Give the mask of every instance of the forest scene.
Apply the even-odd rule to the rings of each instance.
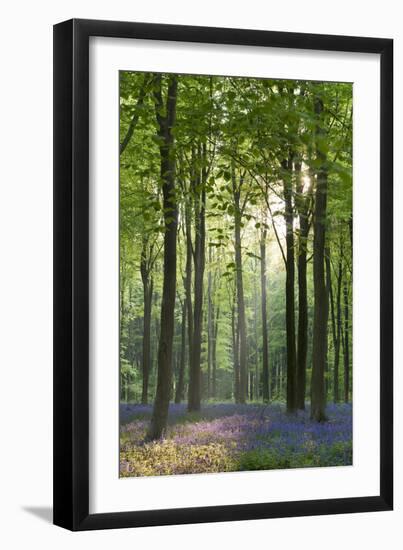
[[[352,130],[353,86],[348,83],[149,73],[120,71],[120,477],[130,477],[352,465],[352,261],[353,239],[352,198]]]

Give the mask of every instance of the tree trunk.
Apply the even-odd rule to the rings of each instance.
[[[351,250],[351,254],[353,254],[353,220],[352,215],[351,213],[348,223],[349,231]]]
[[[267,324],[267,293],[266,270],[266,243],[267,231],[265,227],[262,232],[260,246],[261,268],[261,303],[262,325],[262,393],[264,402],[269,402],[270,398],[270,390],[269,386],[270,382],[269,371],[268,345]]]
[[[327,177],[326,155],[321,145],[324,134],[322,118],[323,104],[321,98],[315,97],[315,112],[317,120],[316,135],[316,148],[317,158],[320,163],[320,167],[317,172],[316,190],[315,197],[314,228],[313,259],[314,283],[314,311],[312,365],[311,398],[311,419],[320,422],[326,420],[325,409],[326,404],[325,385],[324,377],[325,373],[327,342],[328,302],[324,268],[325,264],[324,258],[327,206]]]
[[[215,320],[213,330],[214,330],[213,335],[212,361],[212,397],[215,398],[217,393],[217,347],[218,327],[218,323],[220,311],[220,307],[217,305]]]
[[[245,309],[243,284],[242,263],[241,241],[240,232],[240,223],[239,221],[235,223],[235,248],[237,291],[238,330],[239,338],[239,399],[240,403],[245,403],[247,394],[247,361],[246,338],[246,328]]]
[[[329,370],[329,363],[328,359],[329,353],[329,340],[328,336],[329,328],[329,311],[330,303],[333,308],[332,297],[331,277],[330,266],[330,253],[329,248],[325,247],[324,256],[325,254],[325,280],[327,300],[327,312],[326,341],[325,364],[325,402],[327,401],[327,397],[329,392],[329,381],[330,377]]]
[[[302,177],[302,163],[300,157],[295,161],[296,184],[296,193],[295,202],[299,216],[299,227],[298,250],[297,266],[298,272],[298,336],[296,378],[296,405],[298,409],[305,410],[306,380],[306,374],[308,343],[308,307],[307,284],[307,254],[308,238],[310,226],[309,215],[312,200],[313,176],[312,170],[310,170],[310,181],[308,189],[305,192]]]
[[[129,381],[129,373],[127,373],[125,379],[125,402],[128,403],[128,399]]]
[[[341,320],[341,290],[342,268],[342,262],[340,256],[338,267],[338,272],[336,278],[336,305],[334,302],[333,287],[331,277],[331,272],[330,251],[326,257],[326,272],[327,276],[330,296],[330,302],[331,320],[333,340],[334,354],[333,377],[333,402],[336,403],[339,401],[339,364],[340,342]]]
[[[147,240],[145,239],[143,243],[140,266],[141,275],[143,286],[143,301],[144,305],[143,328],[142,353],[142,396],[141,400],[142,404],[148,404],[148,395],[149,377],[151,362],[151,315],[152,307],[153,281],[150,275],[150,260]]]
[[[239,344],[239,403],[245,403],[247,399],[247,352],[245,308],[243,283],[242,260],[241,235],[241,219],[242,215],[240,207],[240,189],[242,185],[242,177],[239,184],[236,183],[236,176],[234,166],[232,169],[232,180],[234,204],[235,211],[234,220],[235,242],[235,255],[236,277],[237,299],[238,324]]]
[[[343,287],[344,303],[344,401],[347,403],[349,400],[349,394],[350,390],[349,386],[350,382],[350,361],[349,338],[349,308],[348,291],[347,276],[345,275]]]
[[[207,383],[207,393],[209,399],[212,393],[211,386],[213,356],[214,322],[214,306],[212,296],[212,275],[211,271],[212,257],[212,248],[213,247],[209,246],[209,255],[208,287],[207,291],[208,309],[207,333],[208,341],[208,360]]]
[[[120,342],[122,345],[123,337],[123,331],[125,323],[125,314],[126,310],[125,305],[125,291],[126,277],[123,258],[121,260],[121,265],[122,263],[120,278],[120,325],[119,329],[120,335]]]
[[[232,335],[233,362],[234,368],[234,397],[235,403],[240,403],[239,390],[240,383],[239,362],[239,333],[238,328],[236,323],[235,310],[235,304],[233,304],[232,309],[231,321]]]
[[[164,217],[164,242],[163,281],[161,311],[160,336],[158,350],[158,366],[156,394],[151,422],[148,434],[148,439],[158,439],[164,434],[167,424],[170,396],[172,369],[172,356],[176,286],[176,255],[177,233],[177,206],[175,192],[175,158],[173,150],[174,140],[172,129],[175,123],[177,95],[177,78],[174,74],[169,76],[169,80],[166,105],[166,116],[161,115],[163,111],[162,88],[162,78],[160,74],[156,79],[157,86],[154,93],[156,102],[156,117],[158,125],[158,133],[161,140],[160,151],[161,170],[160,175],[162,184]]]
[[[184,385],[185,371],[186,349],[186,316],[187,314],[186,299],[185,299],[182,306],[181,336],[181,345],[180,360],[178,376],[175,395],[175,403],[180,404],[184,397]]]
[[[306,370],[308,343],[308,309],[307,286],[307,244],[309,229],[309,223],[307,213],[300,214],[300,229],[298,255],[298,306],[299,310],[298,317],[298,337],[297,360],[297,389],[296,402],[297,408],[301,410],[305,409],[306,379]]]
[[[337,334],[336,317],[334,303],[333,287],[331,274],[331,270],[330,249],[326,249],[325,256],[326,272],[327,288],[328,286],[330,308],[331,318],[331,322],[333,342],[334,354],[336,353],[337,339]],[[335,369],[333,366],[333,399],[335,403],[335,393],[336,395],[335,386]]]
[[[250,401],[253,401],[254,397],[254,392],[253,394],[254,388],[254,372],[252,371],[250,371],[249,376],[249,397]]]
[[[195,237],[194,260],[194,313],[193,338],[189,377],[188,406],[188,411],[196,411],[200,410],[201,400],[201,343],[203,319],[203,285],[205,262],[205,216],[206,194],[204,178],[198,174],[194,179],[195,203]],[[198,157],[199,159],[203,158],[199,147]],[[200,173],[200,169],[196,167],[196,171]],[[201,193],[197,190],[202,186]]]
[[[334,359],[333,382],[333,399],[334,403],[338,402],[340,398],[339,393],[339,371],[340,353],[341,331],[342,320],[341,319],[341,294],[342,272],[343,267],[342,264],[342,260],[341,255],[339,259],[337,279],[336,304],[336,328],[335,351]]]
[[[142,367],[143,374],[142,397],[142,403],[147,405],[148,399],[148,394],[149,378],[151,367],[151,320],[152,302],[153,282],[151,278],[150,283],[144,286],[144,323],[143,346],[143,363]]]
[[[282,399],[285,393],[284,390],[284,357],[282,352],[280,355],[280,396]]]
[[[291,160],[285,160],[282,162],[283,174],[283,181],[285,205],[286,241],[286,330],[287,352],[287,391],[286,400],[288,413],[294,413],[296,409],[296,352],[295,329],[295,297],[294,293],[295,275],[294,240],[294,219],[292,199],[292,183],[291,178],[292,164]]]
[[[191,211],[190,196],[188,196],[185,208],[185,220],[186,242],[186,262],[184,284],[186,300],[187,318],[188,340],[188,355],[189,373],[193,346],[193,317],[192,294],[192,263],[193,259],[191,228]]]
[[[255,356],[254,365],[254,370],[253,375],[250,380],[253,385],[253,388],[250,388],[250,392],[253,393],[255,401],[259,399],[259,364],[260,352],[258,342],[259,342],[258,327],[258,283],[256,275],[253,279],[253,294],[254,314],[253,318],[254,336],[254,340],[253,344],[254,348],[254,358]],[[256,274],[258,273],[258,261],[256,257],[253,264],[255,264],[253,269]]]

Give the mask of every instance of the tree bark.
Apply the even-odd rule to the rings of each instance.
[[[348,290],[348,286],[346,278],[346,274],[343,285],[344,305],[344,401],[347,403],[349,400],[349,394],[350,390],[349,386],[350,382],[350,360],[349,337],[349,307]]]
[[[335,309],[333,289],[332,279],[331,272],[331,267],[330,250],[331,249],[327,248],[325,254],[326,276],[327,284],[329,295],[329,299],[331,318],[332,335],[333,341],[334,354],[336,355],[337,337],[337,326]],[[337,375],[337,381],[336,381],[335,368],[335,362],[334,360],[333,373],[333,399],[336,403],[335,396],[338,391],[338,388],[335,388],[335,381],[338,382],[338,372]]]
[[[282,162],[283,174],[283,182],[285,206],[285,211],[284,215],[286,226],[286,330],[287,352],[287,385],[286,400],[288,413],[294,413],[296,409],[296,351],[295,328],[295,297],[294,292],[295,274],[294,235],[294,220],[292,194],[292,182],[291,178],[292,166],[291,158]]]
[[[268,346],[267,323],[267,292],[266,269],[266,243],[267,231],[265,227],[262,231],[260,246],[261,270],[261,303],[262,325],[262,394],[264,402],[269,402],[270,398],[270,390],[269,383],[270,385],[269,367]]]
[[[193,181],[194,185],[195,215],[195,236],[194,259],[194,293],[193,338],[189,377],[188,406],[188,411],[196,411],[200,410],[201,402],[201,342],[203,319],[203,285],[205,262],[205,217],[206,195],[204,176],[200,174],[200,169],[197,165],[201,161],[204,165],[205,157],[200,148],[197,154],[199,161],[196,165],[196,176]]]
[[[309,219],[309,212],[312,195],[312,173],[311,176],[311,181],[305,197],[301,177],[301,162],[296,163],[297,187],[297,196],[296,200],[299,216],[299,227],[298,254],[297,266],[298,272],[298,326],[297,330],[298,334],[296,385],[296,405],[298,409],[305,410],[306,380],[306,372],[308,341],[308,306],[307,283],[307,247],[310,224]]]
[[[143,244],[140,267],[143,289],[144,314],[143,319],[143,335],[142,358],[142,396],[141,400],[142,404],[148,404],[148,395],[149,377],[151,362],[151,317],[152,307],[153,281],[150,276],[149,259],[147,256],[147,244],[145,240]]]
[[[208,397],[210,399],[212,391],[211,391],[213,355],[214,325],[214,306],[212,296],[212,275],[211,271],[212,257],[212,248],[213,247],[209,246],[209,255],[208,287],[207,291],[208,309],[207,334],[208,338],[208,360],[207,383],[207,393]]]
[[[163,281],[161,311],[160,334],[158,350],[158,361],[157,386],[152,417],[147,439],[153,440],[160,438],[166,430],[169,406],[172,374],[172,357],[176,284],[176,255],[177,233],[177,206],[175,192],[175,171],[174,138],[172,130],[175,123],[177,96],[177,78],[174,74],[169,76],[166,106],[166,115],[162,115],[163,110],[162,87],[162,78],[160,74],[156,78],[156,88],[154,93],[156,105],[156,115],[160,145],[160,175],[162,184],[164,220],[164,242]]]
[[[339,390],[339,372],[340,354],[341,332],[341,328],[342,323],[341,316],[341,294],[342,272],[343,267],[342,262],[341,255],[339,259],[337,279],[336,302],[336,328],[335,351],[334,359],[333,380],[333,400],[336,404],[340,399]]]
[[[296,399],[297,408],[302,410],[305,409],[306,379],[306,371],[308,340],[308,309],[307,286],[307,249],[306,245],[308,236],[309,227],[307,217],[300,217],[300,238],[298,256],[298,306],[299,310],[298,317],[298,337],[297,360],[297,394]]]
[[[254,369],[253,376],[250,377],[250,383],[253,384],[253,388],[250,388],[250,393],[253,394],[255,400],[259,399],[260,390],[259,385],[259,378],[261,378],[259,370],[260,349],[258,344],[259,340],[258,329],[258,283],[257,277],[253,277],[253,307],[254,311],[253,320],[253,334],[254,338],[253,342],[254,352]],[[259,269],[258,260],[256,257],[254,260],[254,266],[253,271],[257,274]]]
[[[239,362],[239,333],[236,321],[235,310],[235,302],[232,307],[231,323],[232,335],[233,364],[234,366],[234,397],[235,403],[240,403],[239,390],[240,383]]]
[[[129,381],[129,373],[127,373],[125,379],[125,402],[128,403],[128,399]]]
[[[340,344],[341,320],[341,291],[342,269],[342,261],[340,256],[338,266],[338,271],[336,277],[336,305],[334,302],[333,286],[331,276],[331,272],[330,251],[326,257],[326,271],[328,280],[327,282],[329,289],[330,297],[330,305],[331,319],[334,353],[333,376],[333,402],[336,403],[339,401],[339,366]]]
[[[192,273],[193,251],[192,246],[191,223],[191,213],[190,192],[188,195],[185,210],[185,221],[186,243],[186,262],[184,284],[186,300],[188,339],[188,355],[189,373],[190,371],[190,364],[193,346],[193,317],[192,294]]]
[[[180,358],[179,369],[176,388],[175,397],[175,403],[180,404],[184,397],[185,366],[186,362],[186,318],[187,314],[186,299],[184,299],[182,306],[181,335],[181,345]]]
[[[120,349],[120,354],[122,349],[123,337],[124,328],[126,323],[126,311],[125,296],[126,276],[126,272],[124,254],[124,248],[121,252],[120,265],[121,265],[120,270],[120,290],[119,288],[120,294],[120,306],[119,327]]]
[[[242,216],[240,204],[240,191],[243,181],[242,177],[237,185],[234,165],[232,168],[232,182],[234,205],[235,212],[234,219],[235,247],[236,282],[237,296],[238,329],[239,341],[239,393],[238,397],[240,403],[245,403],[247,399],[247,389],[248,385],[247,376],[247,352],[245,307],[243,281],[242,260],[241,235],[241,220]]]
[[[218,327],[218,323],[220,312],[220,308],[221,307],[217,306],[215,320],[213,330],[213,336],[212,359],[212,397],[215,398],[217,394],[217,347]]]
[[[316,140],[316,151],[317,159],[320,163],[317,173],[315,200],[313,258],[314,284],[314,311],[313,334],[312,367],[311,398],[311,419],[320,422],[326,420],[325,410],[326,402],[324,375],[325,371],[327,344],[328,300],[324,269],[325,263],[324,259],[326,228],[327,202],[327,191],[328,179],[326,162],[327,162],[326,154],[323,150],[322,142],[324,134],[322,118],[323,106],[322,100],[316,95],[315,100],[316,130],[315,134]]]

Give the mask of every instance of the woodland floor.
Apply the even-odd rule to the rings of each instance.
[[[210,403],[202,406],[201,412],[187,413],[186,404],[170,405],[168,429],[163,439],[148,444],[144,441],[152,410],[152,405],[120,404],[120,473],[122,477],[216,472],[352,465],[352,404],[332,404],[327,407],[328,421],[321,423],[311,422],[309,415],[309,405],[306,411],[300,411],[295,415],[286,415],[284,404],[256,404]]]

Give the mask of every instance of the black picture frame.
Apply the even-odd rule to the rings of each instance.
[[[54,26],[54,524],[72,530],[84,530],[239,520],[391,510],[393,503],[393,39],[334,36],[265,31],[73,19]],[[93,36],[303,49],[381,54],[380,192],[380,241],[381,245],[380,272],[380,488],[378,495],[362,497],[156,510],[89,514],[89,183],[89,39]]]

